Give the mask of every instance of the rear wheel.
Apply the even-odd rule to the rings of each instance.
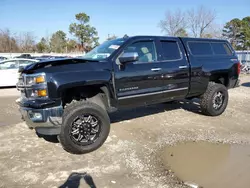
[[[227,89],[224,85],[215,83],[213,82],[209,82],[206,92],[201,96],[201,109],[204,114],[211,116],[217,116],[223,113],[225,110],[227,106],[228,102],[228,93]]]
[[[87,153],[93,151],[97,149],[104,143],[107,138],[109,134],[110,128],[110,120],[108,115],[106,111],[100,106],[94,103],[86,101],[80,101],[78,102],[74,102],[66,107],[64,111],[61,132],[59,136],[60,137],[60,141],[64,149],[69,152],[75,154],[82,154]]]

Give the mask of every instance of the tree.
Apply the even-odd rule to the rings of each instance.
[[[108,35],[108,38],[105,40],[111,40],[119,38],[115,35],[111,35],[113,36]]]
[[[165,15],[165,19],[160,21],[159,26],[163,32],[167,35],[172,36],[179,36],[184,34],[185,36],[186,32],[185,30],[187,25],[186,24],[185,15],[186,14],[181,11],[182,10],[178,10],[174,12],[170,11],[167,11]]]
[[[68,40],[67,43],[67,52],[71,52],[76,50],[77,46],[77,42],[76,41],[71,39],[72,40]]]
[[[22,32],[24,33],[20,33],[18,42],[21,50],[23,52],[34,52],[36,48],[35,47],[35,38],[32,32]]]
[[[0,52],[6,53],[13,52],[19,52],[19,48],[17,42],[16,37],[12,35],[9,29],[3,30],[0,29]]]
[[[218,24],[214,23],[215,24],[211,24],[211,25],[207,30],[204,35],[204,38],[214,38],[221,39],[225,39],[225,38],[222,34],[223,29],[223,25]]]
[[[53,34],[52,35],[51,40],[50,38],[50,43],[51,51],[58,53],[62,53],[65,52],[66,44],[67,44],[66,39],[66,33],[64,33],[64,32],[60,30],[58,31]]]
[[[214,11],[204,8],[206,7],[201,6],[197,8],[199,9],[194,9],[188,10],[187,13],[188,26],[190,29],[193,36],[194,37],[198,37],[202,38],[206,35],[208,34],[207,31],[213,23],[215,21],[216,15]]]
[[[249,50],[250,46],[250,16],[243,18],[242,21],[242,32],[244,36],[243,39],[244,37],[244,43],[243,48],[247,50]]]
[[[181,37],[188,37],[188,33],[187,32],[184,28],[180,28],[180,29],[176,31],[176,36]]]
[[[242,21],[240,19],[236,18],[226,23],[223,30],[223,35],[225,38],[229,40],[229,41],[235,49],[239,50],[243,48],[244,38],[244,34],[242,30]]]
[[[87,14],[83,13],[78,13],[80,14],[76,14],[75,17],[78,22],[79,23],[74,23],[70,24],[69,28],[69,32],[75,36],[79,41],[83,49],[84,48],[91,47],[91,48],[97,45],[99,40],[97,31],[95,27],[93,27],[89,24],[90,18]]]
[[[210,37],[214,35],[214,33],[210,33],[211,29],[211,27],[214,23],[214,21],[216,17],[215,12],[205,8],[201,6],[196,9],[192,9],[185,11],[187,12],[183,12],[180,10],[176,10],[175,12],[169,11],[167,11],[165,15],[165,19],[160,21],[159,26],[163,32],[167,35],[174,36],[180,36],[178,37],[186,36],[190,35],[194,37],[205,37],[210,36]]]
[[[41,40],[39,43],[37,43],[36,47],[38,52],[40,53],[49,52],[49,46],[47,41],[43,36]]]

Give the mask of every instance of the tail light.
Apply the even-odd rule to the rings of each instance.
[[[239,61],[238,60],[237,67],[237,74],[239,75],[241,71],[241,65]]]

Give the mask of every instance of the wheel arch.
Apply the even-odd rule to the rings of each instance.
[[[224,85],[224,86],[228,88],[229,86],[229,77],[228,73],[215,73],[211,75],[210,74],[209,81],[209,82],[213,82]]]
[[[108,85],[104,83],[95,83],[97,84],[85,85],[87,84],[70,87],[67,87],[60,91],[60,96],[62,100],[63,106],[65,106],[65,104],[69,103],[73,100],[77,100],[77,101],[89,99],[94,97],[98,95],[99,94],[103,94],[104,104],[107,109],[109,109],[111,106],[111,102],[110,98],[112,97],[110,89]]]

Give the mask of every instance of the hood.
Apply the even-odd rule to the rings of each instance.
[[[42,62],[33,63],[24,67],[20,67],[18,72],[23,73],[32,73],[36,70],[38,69],[45,68],[53,66],[57,66],[73,64],[83,63],[90,62],[99,62],[96,60],[91,60],[79,58],[64,58],[60,59],[57,59],[41,61]]]

